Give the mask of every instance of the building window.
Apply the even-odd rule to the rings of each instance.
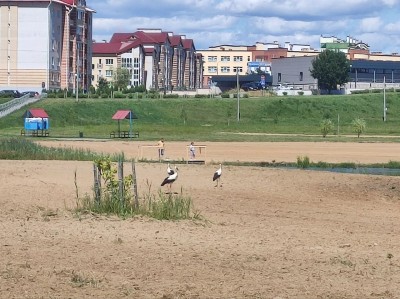
[[[217,60],[217,56],[208,56],[208,62],[216,62]]]
[[[113,59],[106,59],[106,65],[113,65]]]
[[[230,67],[224,66],[222,66],[221,69],[221,73],[229,73],[230,71]]]
[[[278,73],[278,82],[281,82],[282,78],[281,77],[281,73]]]
[[[229,62],[230,60],[230,56],[221,56],[221,61],[224,62]]]
[[[299,80],[302,81],[303,81],[303,72],[300,72]]]
[[[241,56],[234,56],[234,61],[236,62],[238,62],[241,61],[239,62],[243,61],[243,57]]]
[[[209,66],[208,68],[208,72],[211,73],[216,73],[217,71],[217,67],[213,66]]]
[[[134,68],[139,68],[139,58],[134,58]]]
[[[78,16],[78,20],[83,20],[84,18],[84,12],[80,10],[79,9],[77,16]]]
[[[139,70],[138,69],[134,69],[133,75],[133,79],[136,80],[140,79],[139,78]]]
[[[111,70],[106,70],[106,77],[112,77],[113,75],[113,71]]]
[[[132,58],[122,58],[122,68],[132,68]]]
[[[243,72],[243,68],[241,67],[233,67],[233,72],[236,73],[237,72],[242,73]]]

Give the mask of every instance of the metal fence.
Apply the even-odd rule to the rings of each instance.
[[[28,94],[18,98],[14,99],[7,102],[3,104],[0,104],[0,118],[5,116],[31,103],[33,103],[40,100],[41,98],[40,96],[31,98],[30,96],[29,98],[29,94]]]

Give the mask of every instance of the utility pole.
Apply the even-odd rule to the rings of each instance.
[[[383,121],[386,122],[386,114],[387,110],[386,105],[386,82],[385,77],[384,75],[383,82],[383,86],[384,84],[383,89]]]
[[[237,122],[241,121],[240,120],[240,95],[239,78],[239,69],[237,66],[236,76],[237,74]]]
[[[78,97],[79,89],[79,50],[78,41],[78,37],[77,32],[75,36],[76,40],[76,49],[77,53],[76,70],[76,102],[80,101],[79,100],[79,95]]]

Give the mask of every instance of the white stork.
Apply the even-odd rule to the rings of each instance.
[[[168,183],[170,192],[171,192],[172,183],[176,181],[178,177],[178,173],[177,171],[178,169],[175,165],[175,170],[171,170],[174,172],[172,174],[168,175],[169,176],[165,178],[161,184],[161,186],[167,185]]]
[[[167,169],[167,173],[168,175],[172,175],[174,172],[174,170],[170,167],[170,163],[168,163]]]
[[[218,187],[222,173],[222,164],[219,164],[219,169],[217,169],[214,173],[213,177],[213,181],[216,181],[217,185],[214,187]],[[220,186],[222,187],[222,183]]]

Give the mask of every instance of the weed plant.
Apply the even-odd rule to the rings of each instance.
[[[165,194],[159,191],[157,195],[152,194],[148,193],[145,197],[139,210],[140,214],[144,215],[160,220],[178,220],[195,218],[195,219],[199,218],[199,214],[197,213],[192,214],[192,201],[190,197],[185,197],[182,193],[178,194]]]
[[[156,194],[147,193],[143,200],[139,201],[139,206],[136,208],[132,198],[121,200],[118,194],[103,192],[100,201],[87,195],[77,201],[77,205],[75,212],[79,214],[88,212],[97,214],[114,215],[123,218],[133,217],[137,215],[141,215],[160,220],[172,220],[195,219],[200,219],[200,214],[197,212],[192,212],[193,208],[193,204],[191,198],[183,195],[184,194],[165,194],[160,191]]]
[[[93,198],[87,195],[80,200],[78,190],[76,192],[77,201],[76,212],[81,213],[87,211],[98,214],[116,215],[123,218],[131,217],[137,215],[142,215],[161,220],[175,220],[195,218],[199,218],[199,214],[191,212],[193,207],[191,198],[184,196],[182,190],[179,194],[171,193],[165,194],[160,191],[155,196],[151,191],[151,184],[147,181],[148,190],[142,201],[136,200],[136,195],[131,190],[136,180],[132,173],[124,177],[121,185],[118,179],[123,174],[119,173],[119,169],[123,168],[122,155],[118,161],[118,167],[108,158],[99,159],[94,161],[97,171],[96,177]],[[75,187],[77,188],[76,175],[75,176]]]
[[[305,169],[309,167],[310,167],[310,160],[308,156],[298,156],[297,159],[297,167],[302,168],[300,169]]]

